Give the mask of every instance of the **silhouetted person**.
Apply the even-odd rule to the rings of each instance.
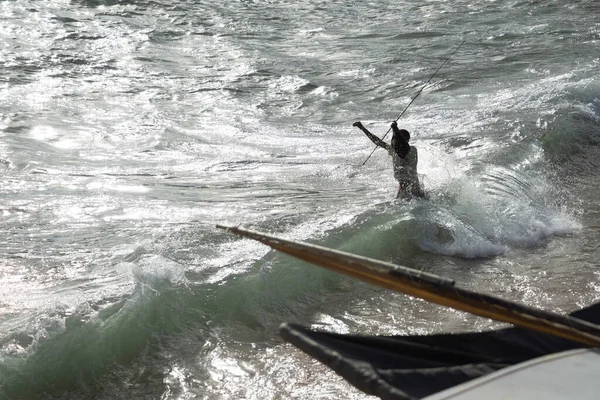
[[[399,183],[397,198],[402,198],[407,199],[413,197],[423,197],[424,195],[421,189],[417,172],[418,154],[416,147],[409,145],[410,135],[408,131],[404,129],[398,129],[396,121],[392,122],[391,126],[393,133],[391,144],[388,144],[370,132],[359,121],[352,124],[363,131],[374,144],[387,150],[392,157],[393,163],[394,177]]]

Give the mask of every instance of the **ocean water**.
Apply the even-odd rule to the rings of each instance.
[[[287,321],[336,332],[371,334],[420,334],[489,329],[500,325],[348,279],[272,252],[259,243],[239,239],[215,228],[215,224],[236,225],[389,261],[455,279],[460,286],[552,311],[567,312],[592,303],[600,297],[599,253],[600,221],[600,82],[599,78],[600,6],[596,0],[422,1],[136,0],[0,1],[0,358],[0,399],[364,399],[368,397],[279,337],[278,325]],[[381,137],[441,64],[464,40],[464,45],[452,56],[399,121],[419,150],[419,170],[429,199],[397,203],[390,157],[380,148],[362,165],[374,146],[352,123],[359,120]]]

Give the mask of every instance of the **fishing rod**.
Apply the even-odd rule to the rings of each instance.
[[[410,106],[416,99],[421,93],[424,89],[437,74],[451,57],[462,47],[466,40],[463,40],[460,44],[444,61],[434,73],[422,87],[412,99],[409,104],[405,107],[401,114],[393,121],[397,122],[401,118]],[[362,164],[364,166],[374,152],[378,147],[377,145]],[[391,126],[382,138],[382,141],[391,130]]]

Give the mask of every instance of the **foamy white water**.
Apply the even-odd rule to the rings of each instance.
[[[268,251],[264,246],[216,231],[215,224],[234,224],[394,262],[455,279],[462,286],[563,313],[598,299],[598,151],[600,120],[597,2],[399,2],[212,2],[198,1],[157,2],[84,0],[0,2],[0,60],[4,73],[0,79],[0,221],[4,240],[0,242],[0,393],[6,398],[212,398],[366,398],[342,380],[278,338],[278,325],[287,320],[334,331],[370,334],[425,333],[489,328],[493,323],[348,280]],[[464,43],[399,121],[413,135],[429,200],[397,204],[390,158],[380,149],[363,165],[373,146],[351,123],[359,119],[375,133],[382,136],[431,75],[464,39]]]

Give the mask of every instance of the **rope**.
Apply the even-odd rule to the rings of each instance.
[[[412,99],[409,104],[405,107],[401,114],[393,121],[396,122],[401,118],[410,106],[416,99],[421,93],[424,89],[450,59],[463,45],[467,40],[463,40],[460,44],[444,61],[434,73],[422,87]],[[378,147],[377,145],[362,164],[364,166],[374,152]],[[391,126],[382,138],[383,141],[387,135],[391,131]]]

